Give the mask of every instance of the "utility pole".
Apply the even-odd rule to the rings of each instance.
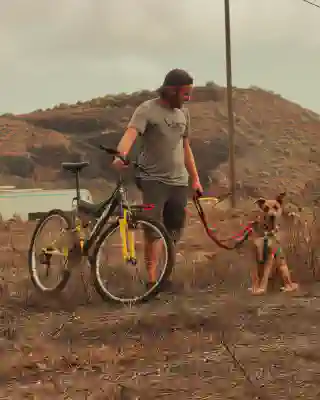
[[[231,205],[234,209],[236,205],[236,187],[235,164],[235,137],[233,109],[232,88],[232,73],[231,50],[231,45],[230,12],[230,4],[229,0],[225,0],[225,36],[226,58],[226,67],[227,89],[228,122],[229,149],[229,180],[231,195]]]

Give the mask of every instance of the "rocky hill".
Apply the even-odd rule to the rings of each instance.
[[[60,163],[65,160],[89,159],[91,166],[84,173],[85,185],[90,188],[106,188],[116,177],[108,166],[108,157],[96,148],[99,143],[115,146],[136,106],[143,101],[154,96],[152,92],[144,91],[138,93],[109,96],[71,105],[61,104],[53,109],[40,110],[24,115],[7,115],[0,117],[0,146],[3,156],[0,163],[0,184],[14,184],[21,186],[65,187],[71,184],[70,177],[60,169]],[[234,102],[237,156],[236,161],[238,188],[240,193],[252,196],[266,194],[279,188],[285,188],[295,196],[303,195],[309,200],[317,196],[320,185],[319,177],[320,165],[318,132],[320,131],[320,117],[316,114],[284,99],[280,96],[257,88],[241,89],[234,88]],[[228,146],[227,111],[224,89],[213,84],[196,88],[193,99],[189,106],[192,119],[193,131],[192,144],[202,179],[208,190],[216,192],[225,189],[228,173]],[[133,151],[137,151],[138,144]]]

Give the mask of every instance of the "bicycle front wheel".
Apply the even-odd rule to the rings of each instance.
[[[131,237],[135,255],[134,260],[125,260],[123,256],[123,244],[121,239],[119,221],[113,223],[101,236],[98,240],[90,261],[93,281],[95,288],[103,300],[126,304],[134,304],[146,301],[154,297],[161,291],[162,285],[169,277],[172,271],[175,259],[174,246],[165,228],[162,224],[143,215],[135,215],[129,225],[128,230],[132,233]]]

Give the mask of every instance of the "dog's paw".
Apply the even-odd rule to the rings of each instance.
[[[261,295],[265,293],[266,291],[265,289],[258,287],[256,288],[249,288],[248,291],[250,291],[252,295]]]
[[[286,292],[291,292],[295,291],[299,289],[299,285],[297,283],[293,283],[289,285],[285,285],[284,287],[281,287],[281,291]]]
[[[296,218],[298,219],[300,218],[300,214],[296,212],[289,212],[288,215],[288,217],[292,218]]]

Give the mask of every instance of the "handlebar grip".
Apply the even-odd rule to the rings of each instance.
[[[118,157],[125,165],[129,165],[130,164],[129,160],[122,156],[116,149],[110,148],[100,144],[99,147],[99,148],[103,150],[109,154],[115,157]]]
[[[126,165],[130,165],[130,164],[135,168],[147,173],[147,172],[139,163],[131,161],[121,155],[116,149],[107,147],[101,144],[99,144],[99,148],[102,150],[115,157],[117,157]]]

